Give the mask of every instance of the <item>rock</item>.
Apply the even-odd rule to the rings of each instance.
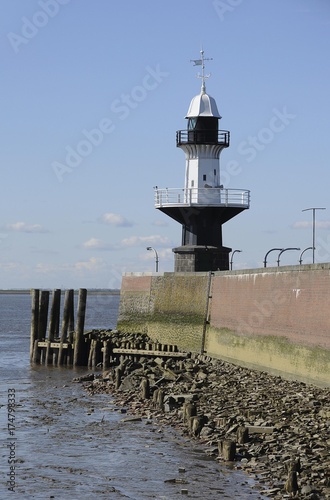
[[[73,382],[77,382],[81,383],[82,382],[91,381],[95,379],[95,377],[94,373],[89,374],[83,375],[79,377],[73,378]]]
[[[142,420],[142,418],[140,417],[127,417],[125,418],[120,420],[121,423],[136,422],[141,422]]]
[[[235,365],[203,355],[194,354],[184,359],[167,359],[165,364],[161,356],[157,361],[145,356],[142,365],[122,357],[122,364],[112,370],[113,375],[104,380],[91,377],[84,386],[90,394],[107,393],[114,395],[119,411],[124,405],[133,416],[149,418],[161,429],[163,425],[172,425],[179,432],[190,435],[195,439],[201,438],[208,454],[224,461],[223,443],[228,442],[237,447],[235,453],[231,452],[230,458],[237,461],[234,466],[244,468],[245,473],[255,477],[274,500],[282,500],[300,492],[299,498],[320,499],[330,498],[330,440],[329,433],[330,411],[330,388],[323,389]],[[148,377],[151,397],[141,400],[141,380]],[[122,378],[120,389],[126,387],[125,391],[116,393],[116,369]],[[127,342],[136,342],[140,346],[139,334],[132,334],[130,341],[123,335]],[[115,336],[111,332],[111,339],[121,345],[123,341],[119,334]]]

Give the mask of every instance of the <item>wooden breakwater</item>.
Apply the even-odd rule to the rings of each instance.
[[[53,292],[49,320],[48,315],[50,296],[50,291],[34,289],[31,291],[32,303],[31,330],[30,335],[30,359],[33,363],[49,365],[48,364],[63,366],[61,365],[85,366],[86,346],[83,338],[87,295],[87,289],[79,289],[76,325],[74,322],[74,289],[65,290],[63,312],[61,326],[60,322],[61,290],[56,288]]]
[[[98,367],[106,368],[120,364],[123,358],[129,358],[136,362],[140,357],[185,358],[187,354],[179,351],[177,345],[162,344],[157,341],[152,341],[146,334],[126,333],[122,334],[116,330],[95,329],[84,331],[85,317],[87,302],[87,289],[79,289],[76,322],[74,316],[74,289],[65,290],[63,311],[61,322],[61,297],[63,292],[59,289],[55,289],[51,296],[49,291],[33,289],[31,293],[32,304],[30,342],[30,359],[33,364],[38,364],[58,366],[80,366],[94,369]]]

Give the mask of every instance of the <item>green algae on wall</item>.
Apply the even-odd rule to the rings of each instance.
[[[219,328],[209,327],[207,331],[206,346],[206,350],[209,355],[253,368],[264,369],[271,372],[310,383],[315,383],[321,386],[330,386],[330,364],[329,351],[320,347],[303,346],[292,342],[286,338],[268,335],[268,336],[239,335],[235,332],[227,328]]]
[[[186,274],[180,273],[166,273],[162,276],[156,275],[152,276],[149,289],[138,289],[131,274],[122,289],[117,327],[124,332],[140,332],[147,333],[153,339],[165,344],[176,344],[182,349],[199,351],[201,347],[203,327],[205,315],[208,277],[208,273],[190,273]],[[142,278],[137,276],[136,281]]]

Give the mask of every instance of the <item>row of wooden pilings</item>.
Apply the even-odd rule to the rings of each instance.
[[[64,296],[64,305],[61,324],[61,299],[62,293],[60,289],[53,290],[49,319],[48,314],[50,299],[50,291],[34,289],[31,291],[32,303],[32,309],[30,343],[30,359],[33,364],[38,364],[58,366],[81,366],[94,369],[98,367],[105,369],[120,363],[123,358],[128,358],[136,362],[141,356],[168,358],[185,358],[187,353],[179,352],[177,345],[167,345],[147,340],[139,335],[134,341],[125,339],[125,334],[121,335],[119,331],[103,330],[92,330],[84,332],[85,318],[87,299],[87,289],[79,289],[76,324],[74,317],[74,289],[66,290]]]
[[[83,338],[87,297],[87,289],[79,288],[76,326],[74,323],[74,289],[66,290],[64,296],[64,305],[61,326],[60,323],[61,290],[57,289],[53,290],[49,321],[48,323],[48,314],[50,298],[50,292],[46,290],[31,289],[32,309],[30,343],[30,359],[32,363],[39,364],[62,366],[62,365],[73,366],[86,366],[86,344]]]

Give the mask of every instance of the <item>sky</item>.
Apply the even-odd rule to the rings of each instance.
[[[225,187],[251,190],[251,207],[223,226],[223,245],[243,252],[235,254],[233,269],[262,268],[265,254],[270,248],[309,248],[312,244],[312,211],[302,212],[308,208],[326,208],[315,212],[316,262],[330,262],[330,139],[330,1],[324,0],[137,0],[3,0],[1,4],[0,156],[1,160],[0,205],[0,288],[119,288],[123,272],[151,272],[155,270],[155,252],[145,250],[150,245],[159,253],[159,272],[174,271],[173,248],[181,244],[181,226],[154,207],[154,186],[184,188],[185,155],[175,143],[176,131],[186,128],[185,116],[192,98],[199,93],[201,83],[191,59],[199,59],[201,48],[205,51],[207,74],[206,91],[215,99],[222,118],[220,128],[231,132],[231,145],[221,153],[221,180]],[[298,264],[300,250],[282,253],[281,265]],[[276,265],[277,252],[269,254],[268,266]],[[311,263],[312,251],[306,251],[302,262]]]

